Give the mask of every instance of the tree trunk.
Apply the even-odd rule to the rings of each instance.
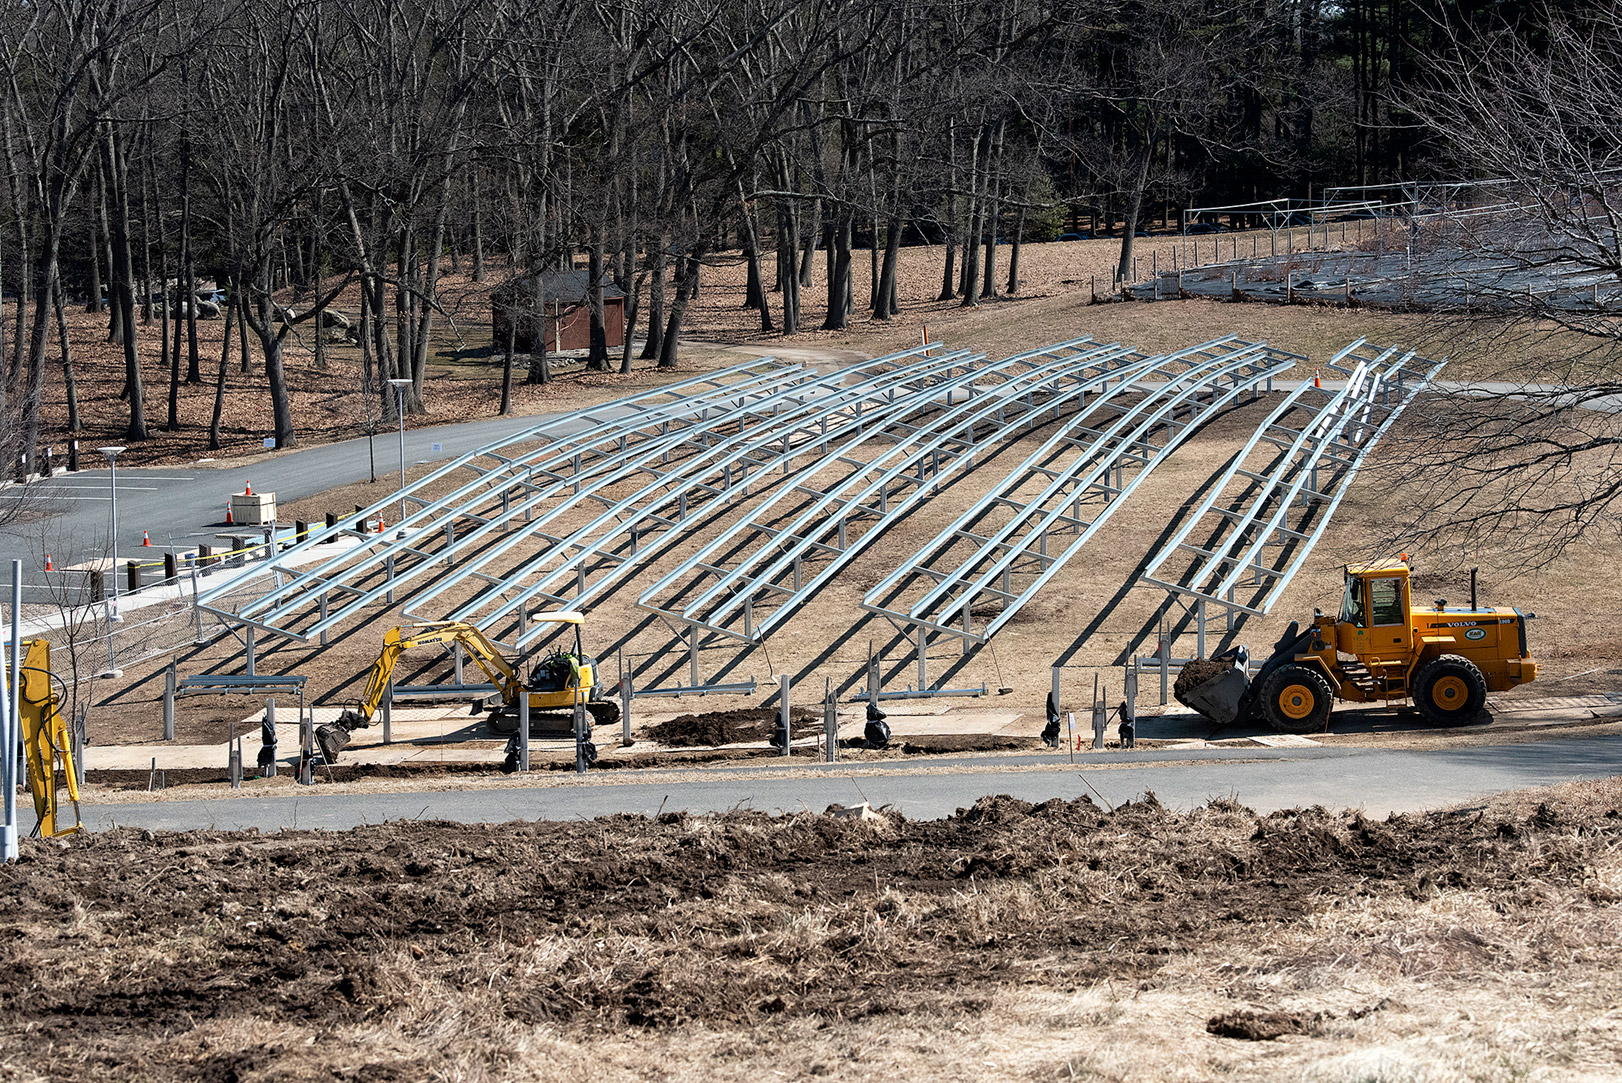
[[[1021,207],[1016,216],[1011,248],[1009,270],[1006,288],[1007,294],[1017,294],[1019,290],[1019,266],[1022,240],[1021,239],[1025,217],[1025,208]]]
[[[849,315],[853,301],[852,264],[852,214],[842,207],[838,221],[830,231],[829,254],[832,264],[829,275],[827,294],[828,304],[823,330],[846,330],[849,325]]]
[[[109,125],[110,131],[102,142],[103,165],[112,190],[112,215],[111,224],[115,298],[123,311],[125,376],[125,389],[129,402],[129,422],[125,437],[131,440],[146,440],[148,435],[144,411],[144,394],[134,324],[134,278],[130,239],[130,213],[127,158],[121,133],[116,125]]]
[[[671,306],[662,341],[658,367],[664,370],[674,369],[677,365],[679,341],[682,323],[692,294],[690,280],[696,279],[703,253],[702,248],[696,247],[683,259],[676,276],[676,296]]]
[[[80,417],[75,375],[73,367],[69,335],[66,327],[64,308],[61,290],[59,284],[53,294],[53,304],[59,340],[68,418],[68,431],[73,434],[82,431],[82,422]]]
[[[506,417],[511,411],[512,403],[513,370],[518,318],[518,314],[515,308],[509,304],[508,320],[503,353],[503,368],[499,414]]]
[[[594,230],[588,244],[588,285],[587,296],[590,342],[586,366],[589,371],[605,372],[609,370],[603,307],[603,276],[604,272],[602,246],[603,229]]]
[[[1142,150],[1135,185],[1129,196],[1123,227],[1120,255],[1116,273],[1117,284],[1128,282],[1132,271],[1132,260],[1135,235],[1154,152],[1155,139],[1149,136]]]
[[[664,331],[665,302],[666,256],[670,241],[668,234],[662,232],[657,239],[655,250],[650,256],[648,332],[646,341],[640,355],[641,360],[651,360],[661,357]]]
[[[886,321],[898,313],[896,302],[897,291],[897,269],[902,223],[899,215],[892,215],[887,224],[887,235],[880,275],[873,302],[874,317]]]
[[[224,324],[221,353],[219,361],[208,445],[210,450],[221,450],[221,424],[226,386],[232,326],[236,308],[235,291],[228,297],[224,315]]]

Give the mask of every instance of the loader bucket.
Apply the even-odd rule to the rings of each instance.
[[[1178,700],[1218,724],[1227,724],[1236,720],[1250,685],[1248,674],[1243,667],[1231,666],[1223,672],[1177,694]]]

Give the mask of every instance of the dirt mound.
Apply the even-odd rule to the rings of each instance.
[[[1542,927],[1539,951],[1568,952],[1555,938],[1583,938],[1582,915],[1615,906],[1594,868],[1622,843],[1622,797],[1603,803],[1370,819],[1310,809],[1261,816],[1227,801],[1182,814],[1146,797],[1110,812],[1090,802],[989,797],[941,822],[765,814],[614,816],[579,822],[481,825],[404,821],[343,832],[156,833],[121,830],[48,842],[25,840],[22,862],[0,870],[0,1036],[16,1063],[68,1079],[230,1078],[216,1034],[277,1033],[277,1043],[253,1051],[264,1078],[351,1078],[365,1055],[370,1079],[480,1073],[512,1053],[503,1036],[543,1023],[585,1036],[608,1028],[757,1027],[771,1019],[977,1014],[1007,986],[1153,982],[1200,950],[1221,958],[1313,930],[1337,906],[1413,908],[1412,899],[1444,890],[1467,890],[1484,913],[1546,899],[1561,921]],[[1429,940],[1404,939],[1404,966],[1450,974],[1500,967],[1496,949],[1446,920]],[[320,1041],[316,1034],[429,1034],[461,1017],[485,1027],[456,1051]],[[1312,1017],[1230,1012],[1213,1020],[1214,1032],[1259,1040],[1312,1027]],[[327,1071],[323,1058],[341,1055],[349,1069]]]
[[[1231,661],[1217,661],[1209,659],[1193,659],[1183,666],[1175,682],[1173,691],[1175,698],[1186,706],[1192,707],[1185,696],[1189,691],[1214,678],[1222,675],[1234,667]]]
[[[673,747],[714,747],[722,745],[767,740],[778,731],[779,711],[771,706],[683,715],[650,727],[647,732],[649,737],[660,744]],[[791,726],[794,737],[808,736],[821,728],[822,713],[811,708],[791,708]]]
[[[1221,1014],[1209,1020],[1206,1025],[1207,1032],[1219,1037],[1256,1041],[1270,1041],[1286,1035],[1311,1033],[1323,1020],[1322,1013],[1277,1012],[1239,1010]]]

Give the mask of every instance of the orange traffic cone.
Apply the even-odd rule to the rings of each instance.
[[[1318,371],[1315,369],[1314,376],[1314,388],[1322,388],[1321,378]]]
[[[54,571],[54,566],[50,554],[46,552],[45,557],[44,571]]]
[[[245,496],[252,496],[251,481],[245,480]]]
[[[141,543],[143,547],[150,547],[151,543],[149,539],[147,531],[143,530],[143,542]]]
[[[225,521],[225,525],[235,525],[230,502],[228,501]]]

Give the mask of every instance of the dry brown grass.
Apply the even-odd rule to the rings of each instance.
[[[493,827],[418,825],[335,834],[136,836],[126,831],[40,847],[1,876],[0,1078],[211,1079],[762,1079],[1298,1080],[1406,1082],[1610,1079],[1622,1047],[1611,991],[1620,975],[1613,947],[1622,931],[1621,782],[1609,780],[1508,795],[1481,806],[1374,822],[1315,811],[1258,816],[1223,801],[1185,815],[1138,803],[1108,816],[1085,804],[988,801],[944,824],[744,816]],[[1286,1013],[1299,1024],[1275,1042],[1214,1037],[1207,1022],[1237,1012]]]

